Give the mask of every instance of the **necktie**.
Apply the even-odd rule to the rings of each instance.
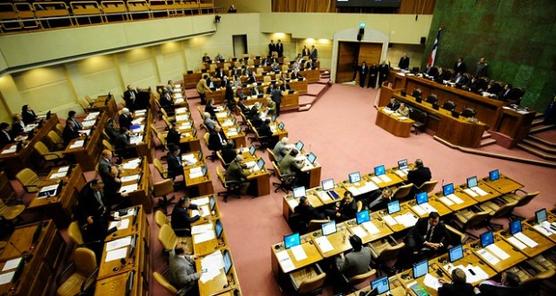
[[[430,237],[431,238],[434,227],[435,226],[430,226],[426,235],[425,240],[426,241],[430,241]]]

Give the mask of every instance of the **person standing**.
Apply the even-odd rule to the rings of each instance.
[[[283,49],[283,44],[279,38],[277,45],[276,43],[276,50],[278,54],[278,58],[283,57],[283,53],[284,47]]]
[[[318,58],[318,52],[315,46],[316,45],[312,45],[310,55],[311,60],[313,60],[314,64]]]
[[[407,70],[409,69],[410,59],[407,55],[407,53],[404,53],[402,57],[400,58],[398,66],[400,69]]]
[[[459,57],[456,62],[454,66],[454,70],[455,74],[464,74],[466,71],[466,66],[464,62],[462,57]]]
[[[208,74],[204,73],[202,77],[197,84],[196,89],[199,94],[201,100],[201,104],[206,104],[206,93],[212,93],[212,92],[207,83]]]
[[[481,57],[477,64],[476,68],[475,77],[488,77],[488,64],[485,57]]]
[[[372,64],[369,68],[369,79],[367,87],[369,87],[376,88],[376,84],[378,73],[378,67],[376,64]]]
[[[276,50],[276,45],[272,39],[268,45],[269,52],[268,56],[271,57]]]
[[[379,88],[381,87],[383,82],[387,80],[388,75],[390,68],[390,66],[385,62],[387,61],[383,61],[378,67],[379,81]]]
[[[361,66],[360,65],[358,70],[359,74],[359,84],[361,88],[365,87],[365,83],[367,75],[369,71],[369,69],[366,63],[367,62],[363,62]]]

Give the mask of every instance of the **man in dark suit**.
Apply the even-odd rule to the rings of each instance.
[[[392,97],[390,100],[390,102],[385,106],[388,108],[393,111],[395,111],[399,108],[400,104],[396,99]]]
[[[267,118],[261,125],[258,131],[259,136],[262,137],[270,139],[271,138],[273,134],[271,129],[270,126],[270,119]],[[271,146],[269,147],[273,147],[275,143],[273,141],[269,141]]]
[[[310,52],[309,47],[308,49],[306,45],[305,44],[302,50],[302,54],[301,52],[302,57],[310,56]]]
[[[169,145],[169,151],[167,155],[168,173],[168,177],[173,180],[174,179],[178,176],[183,175],[183,168],[182,161],[180,153],[181,152],[178,146],[171,144],[173,145]]]
[[[278,54],[278,57],[283,57],[283,50],[284,52],[283,44],[279,38],[277,45],[276,43],[276,50]]]
[[[405,52],[401,58],[400,58],[398,66],[401,69],[407,70],[409,69],[410,59]]]
[[[438,279],[442,286],[438,288],[438,296],[467,296],[475,294],[473,288],[471,284],[466,283],[466,276],[464,271],[460,268],[456,268],[452,270],[451,275],[452,282],[450,283],[442,279]]]
[[[405,240],[406,245],[411,252],[412,250],[413,255],[428,253],[434,253],[445,249],[447,245],[448,232],[444,224],[440,220],[440,215],[436,212],[430,212],[428,218],[420,218],[406,237]]]
[[[138,94],[137,90],[133,89],[129,84],[127,87],[127,89],[124,93],[124,100],[127,108],[132,111],[135,111],[136,101],[137,96]]]
[[[68,122],[66,122],[66,124],[64,128],[62,133],[62,137],[64,142],[64,145],[68,145],[70,141],[78,137],[79,137],[79,131],[76,126]]]
[[[118,117],[118,122],[120,127],[125,127],[128,129],[130,129],[132,125],[132,120],[133,120],[130,112],[128,108],[123,108],[120,112],[119,116]]]
[[[24,129],[25,125],[25,124],[22,120],[21,115],[17,114],[16,114],[13,119],[12,125],[11,128],[11,136],[14,138],[25,133]]]
[[[191,204],[189,197],[185,196],[181,199],[180,199],[174,208],[171,215],[171,225],[177,236],[183,237],[184,236],[191,236],[191,223],[192,223],[200,219],[200,215],[190,216],[188,212],[193,209],[198,210],[198,206]]]
[[[385,62],[387,61],[383,61],[378,67],[379,81],[379,87],[381,86],[383,82],[387,80],[388,75],[390,68],[390,66]]]
[[[454,66],[454,72],[457,74],[462,74],[466,72],[466,66],[464,62],[462,57],[459,57],[457,61]]]
[[[366,62],[363,62],[359,67],[358,71],[359,75],[359,83],[361,88],[365,87],[365,83],[367,75],[369,70],[367,65]]]
[[[0,123],[0,147],[2,147],[7,144],[13,142],[13,138],[8,130],[9,126],[9,124],[5,122],[1,122],[3,123]]]
[[[310,53],[310,59],[315,63],[318,58],[318,51],[315,46],[316,45],[312,45]]]
[[[415,161],[415,167],[414,169],[409,171],[407,177],[407,183],[413,183],[414,187],[419,187],[424,183],[427,181],[431,180],[432,177],[431,172],[429,168],[424,166],[423,162],[420,158]]]
[[[121,185],[121,181],[118,177],[118,168],[112,165],[112,152],[108,150],[103,150],[98,165],[98,172],[101,178],[104,185],[104,191],[105,203],[106,207],[110,209],[113,205],[117,205],[120,201],[121,196],[119,192]]]
[[[78,199],[76,215],[80,224],[82,230],[84,242],[87,243],[93,243],[91,247],[97,256],[102,255],[102,247],[108,231],[108,216],[109,212],[105,205],[103,190],[104,190],[104,184],[102,180],[94,179],[85,185],[78,196]]]
[[[299,199],[299,203],[294,209],[294,213],[297,214],[304,223],[306,227],[311,220],[316,220],[325,219],[326,217],[324,214],[319,212],[318,210],[311,206],[309,202],[305,196],[303,196]]]
[[[224,163],[228,164],[232,162],[235,158],[237,155],[237,151],[236,153],[235,146],[233,140],[228,140],[227,144],[225,145],[221,151],[222,157],[224,161]]]
[[[120,155],[125,154],[127,153],[126,149],[130,144],[130,137],[128,128],[124,126],[120,128],[118,132],[116,133],[114,138],[112,142],[116,150]]]
[[[177,130],[175,124],[172,124],[169,129],[166,138],[166,142],[167,146],[173,145],[180,146],[180,142],[181,136],[179,132]]]
[[[276,45],[272,39],[268,45],[269,53],[268,55],[269,57],[272,56],[273,52],[277,51],[276,50]]]
[[[369,79],[367,87],[370,87],[375,88],[376,86],[377,79],[378,75],[378,67],[376,64],[372,64],[369,68]]]
[[[485,58],[483,57],[481,57],[477,64],[476,68],[475,77],[488,77],[488,64]]]
[[[220,151],[225,143],[225,139],[221,132],[221,127],[217,125],[216,125],[214,129],[209,131],[209,135],[208,144],[209,149],[215,151]]]
[[[505,271],[501,277],[501,282],[497,282],[490,280],[483,282],[479,285],[480,295],[487,296],[504,296],[525,295],[527,294],[521,286],[520,288],[520,279],[518,275],[510,271]]]
[[[282,98],[282,92],[279,87],[278,88],[274,82],[269,88],[267,92],[270,94],[270,97],[273,102],[274,100],[274,102],[276,106],[276,116],[279,116],[280,114],[280,106]]]
[[[37,116],[33,110],[27,105],[24,105],[23,104],[21,113],[23,122],[26,124],[30,124],[35,122],[37,118]]]

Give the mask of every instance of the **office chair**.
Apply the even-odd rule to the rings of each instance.
[[[295,174],[291,174],[283,175],[277,165],[276,162],[272,162],[273,169],[280,182],[274,182],[272,183],[275,188],[274,192],[277,192],[281,190],[286,193],[287,193],[292,190],[294,184],[296,180],[296,178]]]
[[[397,200],[403,200],[408,197],[414,185],[412,184],[414,183],[408,183],[410,184],[403,185],[397,188],[394,192],[392,196],[392,199]]]
[[[178,237],[172,228],[169,224],[165,224],[160,227],[158,235],[158,241],[162,244],[163,248],[163,252],[167,253],[171,250],[175,249],[178,246],[183,248],[186,254],[192,254],[193,248],[192,237]]]
[[[223,186],[226,190],[225,192],[220,192],[219,191],[218,196],[223,196],[224,203],[225,202],[227,202],[228,197],[231,196],[236,196],[241,199],[241,182],[237,181],[230,181],[226,180],[225,175],[225,171],[223,170],[219,167],[218,168],[217,166],[216,171],[218,178]]]
[[[445,224],[445,226],[448,232],[449,240],[449,245],[451,246],[462,245],[467,241],[468,237],[466,234],[447,224]]]
[[[396,261],[397,263],[399,253],[405,248],[405,242],[397,242],[393,237],[389,236],[372,242],[371,241],[370,246],[372,258],[372,262],[381,270],[386,272],[386,274],[391,275],[396,272],[395,267]]]
[[[0,198],[0,216],[6,220],[11,221],[20,218],[18,217],[22,214],[26,207],[22,204],[12,205],[6,205],[3,199]]]
[[[528,291],[531,293],[528,295],[544,295],[544,294],[540,292],[544,289],[542,289],[542,284],[546,281],[553,278],[556,274],[556,270],[548,270],[541,272],[532,277],[525,280],[521,283],[521,286],[524,291]]]
[[[431,181],[427,181],[422,184],[420,185],[422,186],[416,187],[416,188],[418,192],[424,192],[431,193],[434,189],[438,182],[438,180],[429,180]]]
[[[28,168],[25,168],[21,170],[16,174],[16,178],[23,186],[23,187],[27,193],[32,193],[37,192],[44,186],[48,184],[46,181],[41,180],[37,174],[32,170]]]
[[[501,200],[495,199],[478,205],[478,207],[485,211],[490,211],[490,217],[488,220],[488,227],[495,230],[502,229],[503,225],[491,222],[492,219],[503,218],[507,218],[505,219],[511,220],[511,216],[514,209],[517,205],[518,201],[508,202]]]
[[[166,168],[165,169],[162,163],[159,159],[155,158],[153,160],[153,164],[154,166],[157,170],[162,178],[167,179],[168,179],[168,172]]]
[[[153,277],[157,283],[158,283],[163,287],[169,292],[173,295],[177,295],[178,290],[167,280],[165,276],[157,272],[153,272]]]
[[[159,227],[162,227],[162,225],[169,224],[170,222],[167,215],[163,212],[160,210],[156,210],[158,211],[155,211],[154,219],[156,223]]]
[[[41,141],[37,141],[34,145],[34,149],[36,153],[40,156],[43,161],[51,166],[58,164],[64,161],[64,158],[63,151],[50,151],[45,144]]]
[[[154,183],[152,187],[152,194],[153,198],[160,197],[158,203],[155,208],[159,208],[165,213],[167,213],[167,207],[172,204],[172,202],[175,198],[175,196],[168,198],[168,195],[174,192],[174,182],[170,179],[164,179],[164,180]]]
[[[442,108],[447,110],[450,111],[454,111],[456,109],[456,105],[453,101],[449,100],[447,101],[443,104]]]
[[[469,232],[470,229],[476,229],[485,226],[488,222],[490,218],[490,210],[487,211],[479,209],[475,209],[476,213],[472,208],[469,208],[458,211],[454,214],[455,218],[453,222],[457,228],[469,235],[471,237],[476,239],[476,236]]]
[[[539,191],[533,192],[527,192],[523,190],[519,189],[511,193],[507,194],[500,197],[500,199],[504,200],[508,203],[510,203],[514,201],[518,201],[514,209],[516,208],[523,207],[530,203],[533,199],[537,197],[540,193]],[[521,217],[512,212],[511,216],[519,218],[524,219],[524,217]],[[517,194],[519,192],[523,193],[523,195]]]
[[[427,125],[428,121],[428,115],[427,113],[416,108],[410,108],[410,118],[415,121],[412,125],[414,133],[417,134],[420,132],[425,132],[426,130]]]
[[[65,148],[64,142],[63,140],[58,133],[53,130],[52,130],[48,132],[47,137],[48,141],[53,149],[56,150],[64,150]]]
[[[308,232],[317,231],[315,230],[320,230],[322,225],[327,223],[331,221],[328,219],[313,219],[308,222],[307,231]]]
[[[294,291],[298,295],[317,295],[321,291],[323,286],[326,279],[326,273],[322,269],[319,264],[315,264],[293,272],[289,273],[289,279]]]
[[[86,295],[87,292],[91,293],[90,289],[94,288],[94,284],[98,271],[97,263],[95,254],[91,249],[79,247],[74,250],[73,257],[73,261],[69,266],[65,268],[60,277],[61,279],[65,279],[63,282],[58,284],[57,295],[59,296],[63,296]]]
[[[211,154],[207,156],[206,155],[206,159],[208,159],[212,161],[214,161],[217,159],[216,150],[211,149],[209,146],[209,138],[210,136],[208,132],[203,135],[203,139],[207,147],[211,152]]]
[[[342,276],[344,279],[349,285],[349,290],[350,292],[354,292],[363,288],[367,286],[369,286],[371,281],[376,278],[377,273],[376,269],[369,268],[369,270],[361,274],[356,275],[351,277],[348,280],[343,274]]]
[[[462,111],[461,115],[462,117],[469,118],[475,117],[476,113],[474,109],[472,108],[466,108]]]

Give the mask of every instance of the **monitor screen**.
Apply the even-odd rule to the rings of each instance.
[[[334,189],[335,185],[334,181],[331,177],[330,179],[326,179],[322,181],[321,180],[321,184],[322,190],[324,190],[326,191]]]
[[[249,153],[252,155],[254,155],[256,151],[256,148],[254,146],[250,146],[249,149]]]
[[[333,220],[329,222],[322,225],[321,226],[322,231],[322,235],[326,236],[327,235],[332,234],[336,232],[336,222]]]
[[[223,228],[222,224],[220,220],[217,220],[215,224],[215,228],[216,236],[220,239],[223,232]]]
[[[385,173],[385,167],[384,165],[380,165],[375,167],[374,168],[374,172],[375,176],[377,176],[384,175]]]
[[[470,188],[477,187],[478,185],[478,180],[476,176],[471,176],[473,177],[468,177],[466,183],[467,183],[467,187]]]
[[[496,169],[489,172],[489,178],[491,181],[495,181],[499,179],[500,178],[500,174],[498,169]]]
[[[400,207],[399,200],[395,200],[393,201],[388,203],[387,207],[388,211],[388,214],[392,214],[397,212],[400,211]]]
[[[357,224],[360,224],[371,221],[370,220],[370,215],[368,210],[362,210],[364,211],[357,212],[356,215],[356,220]]]
[[[264,170],[263,169],[265,165],[265,161],[263,159],[259,159],[257,162],[257,165],[260,170]]]
[[[298,233],[292,233],[292,234],[285,236],[284,237],[284,245],[286,249],[288,249],[297,246],[301,244],[300,238],[300,234]]]
[[[462,258],[463,258],[463,249],[462,245],[458,245],[449,249],[449,261],[452,263]]]
[[[382,294],[387,292],[390,290],[389,281],[387,276],[386,276],[379,278],[372,281],[371,284],[371,289],[376,289],[378,294]]]
[[[482,233],[480,236],[481,245],[482,247],[486,247],[494,243],[494,239],[492,231],[489,231]]]
[[[211,211],[214,210],[216,203],[216,201],[214,197],[211,197],[209,201],[209,206]]]
[[[314,153],[310,152],[307,156],[307,160],[312,164],[314,164],[314,161],[315,163],[317,157],[316,156]]]
[[[301,151],[303,148],[304,147],[304,143],[300,141],[299,141],[295,143],[295,146],[297,150]]]
[[[278,127],[280,130],[284,130],[285,126],[286,125],[282,122],[281,121],[278,125]]]
[[[349,182],[352,183],[356,183],[360,181],[361,179],[360,173],[358,172],[352,172],[354,173],[350,173],[348,177],[349,178]]]
[[[223,255],[224,263],[224,270],[226,274],[230,274],[229,273],[232,267],[232,262],[231,258],[230,253],[226,250]]]
[[[428,262],[427,260],[423,260],[423,261],[417,263],[413,265],[413,277],[416,279],[427,274],[428,272]]]
[[[510,222],[509,229],[511,234],[513,235],[522,231],[522,227],[521,222],[520,220],[514,220]]]
[[[306,191],[304,186],[300,186],[293,189],[293,197],[295,198],[299,198],[303,196],[306,196]]]
[[[427,192],[418,192],[416,196],[416,201],[418,205],[429,202],[428,201],[428,197]]]
[[[535,212],[535,216],[537,224],[540,224],[547,220],[547,213],[546,209],[542,208],[544,209],[539,210]]]
[[[408,161],[407,159],[403,159],[398,161],[398,167],[400,170],[407,169],[408,167]]]
[[[454,193],[454,184],[452,183],[450,183],[442,186],[443,194],[445,196],[446,196],[450,195]]]

